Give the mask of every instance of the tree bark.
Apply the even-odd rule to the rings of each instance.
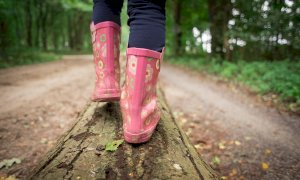
[[[163,96],[162,91],[159,91],[159,106],[162,112],[161,119],[150,141],[146,143],[138,145],[132,145],[124,142],[115,152],[108,152],[101,149],[109,142],[123,138],[122,133],[122,121],[120,113],[120,108],[118,103],[90,103],[78,119],[77,123],[62,137],[54,149],[48,153],[32,173],[30,179],[129,179],[219,179],[212,169],[199,157],[194,147],[189,141],[172,116]]]
[[[31,0],[27,0],[25,4],[26,19],[25,23],[26,21],[26,31],[27,33],[26,40],[28,47],[32,47],[33,46],[32,39],[32,13],[31,4]]]
[[[42,15],[42,7],[41,3],[43,3],[38,0],[33,1],[35,2],[36,14],[37,18],[36,16],[36,32],[35,47],[40,48],[40,40],[41,38],[40,36],[41,32],[40,34],[41,28],[41,18],[40,18]]]
[[[209,0],[208,3],[208,10],[210,26],[211,40],[211,46],[212,54],[214,55],[218,55],[222,58],[225,59],[226,48],[227,42],[226,44],[225,40],[228,41],[228,33],[227,35],[228,27],[228,22],[230,19],[231,15],[232,5],[230,0]]]
[[[68,15],[68,33],[67,31],[68,35],[68,44],[69,48],[73,50],[74,48],[74,35],[73,37],[74,32],[73,34],[74,29],[72,21],[72,16],[74,16],[72,12],[71,11]]]
[[[41,30],[42,30],[41,34],[42,38],[42,45],[44,50],[47,50],[48,49],[48,45],[47,41],[48,37],[47,25],[48,21],[48,8],[46,3],[42,3],[41,7],[42,9],[41,25]]]
[[[181,36],[182,38],[181,23],[181,1],[179,0],[174,0],[173,3],[173,13],[174,23],[173,27],[174,35],[174,54],[177,55],[181,53],[182,49]]]
[[[75,27],[75,32],[74,41],[76,42],[75,47],[76,50],[78,51],[82,50],[83,44],[83,26],[78,26],[77,24],[85,25],[84,20],[84,14],[81,12],[77,12],[76,15],[77,14],[76,19],[76,25],[75,23],[73,27]]]

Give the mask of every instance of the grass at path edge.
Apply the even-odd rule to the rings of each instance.
[[[198,71],[203,72],[217,76],[223,80],[238,83],[250,88],[253,91],[262,95],[271,95],[271,98],[274,97],[274,100],[278,100],[286,106],[290,110],[299,112],[300,107],[300,61],[291,61],[287,60],[277,61],[251,61],[251,62],[240,60],[232,62],[228,61],[221,61],[216,59],[208,60],[203,57],[184,56],[180,57],[173,57],[167,58],[169,63],[177,65],[181,65]]]

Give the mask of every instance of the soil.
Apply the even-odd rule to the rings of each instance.
[[[245,90],[245,88],[216,80],[216,78],[203,75],[183,68],[179,68],[171,65],[164,65],[160,77],[166,96],[168,103],[177,119],[202,157],[208,163],[225,179],[300,179],[300,116],[281,111],[262,102],[260,97]]]
[[[170,107],[173,111],[174,115],[206,162],[210,164],[225,179],[300,179],[300,117],[292,114],[286,113],[269,106],[259,100],[258,96],[249,93],[227,83],[215,81],[200,74],[166,64],[163,64],[160,80]],[[41,158],[53,147],[58,138],[74,124],[77,116],[88,102],[93,87],[94,75],[92,56],[80,56],[64,56],[63,60],[41,64],[24,66],[0,70],[0,162],[5,159],[18,158],[22,160],[20,164],[15,164],[8,168],[1,168],[0,173],[0,178],[13,175],[23,180]]]
[[[89,96],[92,91],[94,79],[93,68],[91,60],[92,56],[66,56],[61,60],[44,64],[30,65],[0,70],[0,100],[0,162],[5,159],[18,158],[22,160],[21,164],[14,165],[10,168],[2,168],[0,171],[0,176],[14,175],[19,178],[23,179],[37,163],[45,153],[53,147],[59,137],[70,128],[83,108],[89,102]]]

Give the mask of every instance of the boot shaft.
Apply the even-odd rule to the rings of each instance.
[[[102,22],[95,25],[92,23],[90,27],[92,35],[92,40],[94,59],[94,64],[96,75],[96,79],[94,92],[92,96],[92,100],[97,101],[104,101],[110,99],[117,99],[120,95],[120,85],[119,87],[120,79],[119,54],[120,54],[119,50],[120,40],[120,26],[112,22],[108,21],[106,22]]]
[[[121,100],[121,106],[124,124],[124,133],[130,136],[134,134],[141,137],[139,138],[149,138],[156,126],[160,118],[160,112],[157,103],[156,87],[159,73],[160,69],[160,65],[163,54],[158,52],[146,49],[138,48],[128,48],[127,51],[126,76],[125,83],[122,89]]]

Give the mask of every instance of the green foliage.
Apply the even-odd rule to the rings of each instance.
[[[123,52],[125,52],[127,47],[129,36],[129,27],[126,25],[128,20],[127,11],[127,3],[125,0],[124,3],[122,10],[121,17],[121,25],[122,23],[121,30],[121,39],[120,50]]]
[[[224,79],[241,83],[249,87],[256,92],[263,94],[273,93],[278,94],[283,102],[290,103],[296,103],[300,106],[300,61],[294,61],[286,60],[269,62],[271,61],[251,61],[251,62],[240,60],[235,62],[223,61],[216,59],[209,60],[204,58],[198,58],[187,56],[181,56],[183,57],[172,58],[169,62],[180,65],[183,65],[199,71],[206,72],[212,74],[217,75]]]
[[[287,58],[296,60],[299,55],[300,48],[299,46],[300,38],[299,40],[300,14],[296,12],[300,2],[298,1],[283,1],[269,0],[247,1],[238,0],[233,4],[233,8],[237,13],[233,17],[235,24],[231,28],[229,32],[231,37],[241,39],[247,43],[245,47],[241,48],[247,50],[238,55],[239,51],[234,51],[236,57],[246,59],[257,58],[282,60]],[[284,42],[281,40],[287,40]],[[238,47],[235,44],[234,47]]]
[[[300,12],[299,14],[300,1],[284,0],[286,1],[272,0],[257,0],[253,1],[237,0],[233,1],[227,0],[190,0],[186,2],[177,0],[167,2],[167,46],[167,50],[172,52],[172,54],[197,54],[205,52],[208,55],[215,57],[221,57],[228,60],[239,59],[250,60],[254,59],[275,60],[289,59],[296,60],[300,58]],[[204,31],[209,31],[213,38],[209,41],[212,53],[210,54],[203,50],[202,45],[207,44],[201,36]],[[194,34],[192,29],[197,29],[198,33]],[[179,7],[178,9],[173,7]]]
[[[218,166],[219,164],[220,166],[221,161],[219,157],[218,156],[214,156],[212,159],[212,162],[213,164]]]
[[[92,10],[92,1],[84,0],[46,0],[42,1],[36,0],[26,0],[22,1],[16,0],[10,0],[8,1],[0,0],[0,39],[0,58],[4,60],[1,63],[1,67],[5,67],[13,65],[26,64],[30,63],[41,62],[40,57],[45,57],[47,62],[47,56],[52,58],[53,54],[46,54],[40,52],[59,51],[80,52],[88,50],[91,50],[90,32],[89,27]],[[20,54],[24,52],[24,56]],[[12,59],[12,57],[16,57],[16,59]],[[33,52],[35,49],[37,52]]]
[[[92,3],[92,1],[87,1],[89,0],[84,1],[74,0],[58,0],[58,1],[56,0],[56,2],[61,4],[62,5],[64,9],[68,10],[73,9],[86,12],[90,12],[91,13],[92,11],[92,7],[91,9]]]
[[[109,143],[106,144],[105,149],[107,151],[116,151],[119,146],[125,141],[123,140],[117,140],[113,141]]]
[[[19,49],[15,52],[8,52],[9,55],[4,57],[0,57],[0,68],[6,68],[21,65],[34,64],[38,63],[47,62],[59,59],[61,57],[55,53],[38,51],[39,50],[34,49],[28,50],[21,50]]]

